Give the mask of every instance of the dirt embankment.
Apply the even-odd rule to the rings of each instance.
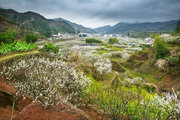
[[[75,107],[71,104],[70,103],[62,104],[46,109],[43,107],[41,103],[35,103],[33,102],[33,98],[29,97],[28,96],[25,100],[21,97],[15,101],[15,105],[14,110],[15,108],[13,119],[16,120],[58,120],[87,120],[91,118],[87,115],[81,110]],[[0,120],[9,120],[11,116],[12,110],[12,105],[14,100],[13,95],[14,93],[15,95],[15,90],[13,86],[9,85],[2,80],[2,78],[0,78]]]
[[[132,56],[131,57],[125,64],[125,66],[129,69],[133,70],[135,75],[136,74],[139,75],[149,82],[151,82],[156,85],[159,89],[160,92],[167,91],[167,92],[171,92],[173,87],[176,91],[180,91],[180,63],[179,63],[175,66],[165,66],[166,69],[163,70],[157,67],[159,66],[156,64],[158,60],[157,61],[154,57],[154,53],[153,50],[149,50],[146,52],[139,52],[139,53]]]

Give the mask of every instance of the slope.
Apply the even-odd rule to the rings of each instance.
[[[50,19],[46,19],[46,18],[37,13],[31,12],[30,11],[28,12],[20,13],[14,10],[10,9],[0,9],[0,15],[2,15],[6,17],[19,24],[22,29],[26,29],[32,31],[39,32],[44,34],[48,32],[55,33],[59,32],[62,33],[75,33],[75,31],[70,25],[65,22],[58,22],[54,20]]]
[[[94,30],[83,26],[72,22],[61,18],[57,18],[53,19],[59,22],[63,22],[63,21],[67,23],[73,27],[75,29],[76,33],[81,33],[79,32],[84,33],[96,33],[96,31]]]

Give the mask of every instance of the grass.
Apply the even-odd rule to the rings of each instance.
[[[109,48],[113,51],[122,51],[126,48],[117,47],[109,45],[106,45],[105,48]]]
[[[9,55],[6,55],[0,56],[0,63],[7,60],[12,59],[19,56],[30,55],[32,55],[40,53],[39,50],[34,50],[30,51],[24,52],[13,53]]]
[[[100,48],[96,50],[99,51],[94,54],[96,54],[103,55],[101,54],[110,53],[116,51],[123,51],[125,49],[123,48],[116,47],[112,46],[104,46],[105,48]],[[109,49],[111,50],[106,50],[107,47]]]
[[[146,53],[150,50],[147,49],[143,49],[142,51],[141,49],[141,52]]]
[[[125,48],[116,47],[112,46],[110,47],[106,47],[109,48],[114,51],[123,51],[124,49]]]
[[[154,73],[155,74],[150,74],[146,73],[138,72],[128,69],[128,76],[132,77],[130,78],[140,77],[148,81],[149,82],[156,83],[157,81],[156,77],[155,79],[156,74]]]
[[[105,51],[99,51],[93,54],[97,54],[102,55],[103,54],[113,52],[111,51],[107,51],[103,50]]]
[[[116,57],[118,58],[110,58],[111,61],[123,61],[123,59],[121,58]]]

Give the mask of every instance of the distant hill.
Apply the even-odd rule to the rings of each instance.
[[[108,31],[110,31],[108,30],[112,27],[110,25],[106,25],[108,26],[105,26],[93,29],[98,33],[106,33]]]
[[[75,33],[75,31],[73,27],[67,23],[63,21],[59,22],[56,21],[52,19],[47,19],[41,15],[37,13],[32,12],[28,12],[20,13],[14,10],[10,9],[0,9],[0,15],[1,15],[19,24],[22,29],[26,29],[27,30],[39,32],[44,34],[49,32],[54,33],[60,32],[61,33]]]
[[[179,21],[175,31],[177,33],[180,35],[180,21]]]
[[[103,26],[105,27],[96,28],[95,30],[100,33],[102,32],[107,33],[130,33],[147,32],[173,32],[175,30],[178,23],[178,20],[171,20],[173,21],[159,22],[152,22],[136,23],[128,23],[120,22],[117,24],[111,27]]]
[[[78,32],[85,33],[96,33],[96,31],[94,30],[83,26],[72,22],[64,19],[62,18],[55,18],[54,20],[58,21],[59,22],[63,22],[63,21],[69,24],[75,29],[76,33],[80,33]]]

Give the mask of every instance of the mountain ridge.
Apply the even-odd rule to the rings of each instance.
[[[71,33],[75,34],[75,31],[73,27],[67,23],[63,21],[62,22],[58,22],[52,19],[48,19],[38,13],[37,13],[30,11],[25,12],[21,13],[16,11],[12,9],[0,9],[0,15],[1,15],[7,18],[12,20],[20,25],[21,29],[25,29],[31,31],[39,32],[44,34],[49,33],[59,33],[57,32],[64,33]]]
[[[175,30],[179,20],[169,20],[171,21],[157,22],[146,22],[136,23],[132,23],[120,22],[116,24],[115,25],[110,27],[107,30],[107,26],[103,26],[98,28],[95,28],[96,32],[100,33],[104,32],[103,33],[111,34],[115,33],[119,34],[117,33],[129,33],[146,32],[173,32]]]
[[[69,24],[75,29],[76,33],[81,33],[79,32],[84,33],[95,33],[97,32],[93,29],[85,27],[84,26],[70,21],[62,18],[54,18],[54,20],[59,21],[59,22],[64,21]]]

